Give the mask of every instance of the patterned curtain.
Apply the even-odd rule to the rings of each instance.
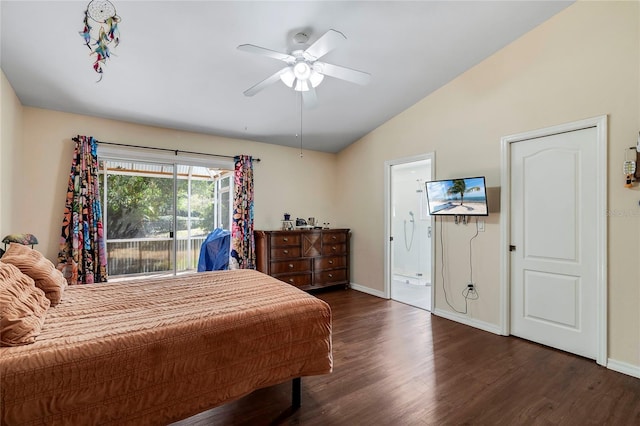
[[[97,141],[92,137],[78,136],[73,155],[68,185],[58,258],[57,268],[62,272],[70,285],[79,284],[107,282],[107,273],[106,246],[103,231],[102,212],[99,193],[97,149]]]
[[[254,227],[254,199],[253,176],[253,162],[251,156],[236,156],[235,159],[233,217],[231,235],[232,239],[231,246],[231,269],[255,269],[255,245],[253,229]]]

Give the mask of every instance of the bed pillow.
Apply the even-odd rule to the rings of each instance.
[[[44,291],[46,296],[51,302],[51,306],[55,306],[61,301],[63,293],[67,286],[67,282],[62,273],[54,267],[53,263],[47,259],[39,252],[27,246],[15,243],[11,243],[2,258],[3,262],[12,264],[20,269],[20,271],[32,278],[35,282],[35,285]]]
[[[36,287],[33,279],[21,272],[16,266],[0,261],[0,346],[16,346],[34,343],[41,331],[50,302],[46,297],[44,291]]]

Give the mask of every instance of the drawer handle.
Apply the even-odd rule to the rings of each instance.
[[[332,250],[335,251],[337,250],[337,247],[336,246],[332,246]]]
[[[288,254],[290,252],[287,250],[283,250],[284,255],[285,254]]]
[[[283,240],[284,242],[288,242],[288,238],[286,237],[284,237]]]
[[[333,264],[334,263],[333,260],[329,260],[328,262],[329,264]]]
[[[335,240],[338,238],[334,235],[333,237],[332,235],[332,239]]]
[[[290,264],[288,265],[290,269],[294,268],[294,265],[292,264]]]
[[[333,278],[333,274],[329,273],[331,274],[328,274],[328,276],[329,278]]]
[[[291,277],[288,281],[291,283],[294,283],[294,279],[292,278]]]

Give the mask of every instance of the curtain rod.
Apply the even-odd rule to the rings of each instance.
[[[181,153],[210,156],[234,159],[236,157],[229,155],[215,154],[190,151],[180,150],[176,150],[165,148],[152,147],[136,145],[119,143],[100,141],[96,139],[96,143],[101,144],[119,146],[125,147],[146,149],[170,152],[174,153],[176,156]],[[79,142],[79,137],[74,137],[71,139],[75,142]],[[255,158],[254,161],[259,162],[261,161],[260,158]]]

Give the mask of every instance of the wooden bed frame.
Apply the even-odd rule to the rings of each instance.
[[[76,286],[67,288],[60,304],[48,310],[42,331],[36,342],[30,345],[0,348],[0,424],[64,423],[69,424],[165,424],[183,419],[241,397],[255,390],[292,380],[292,409],[301,406],[301,377],[329,373],[332,369],[331,336],[331,311],[326,303],[285,283],[255,271],[239,270],[195,274],[178,278]]]

